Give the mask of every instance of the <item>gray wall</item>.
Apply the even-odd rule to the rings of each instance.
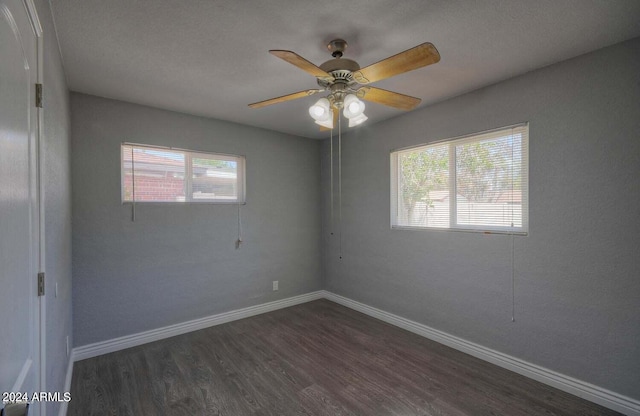
[[[69,343],[71,348],[72,323],[71,216],[70,130],[69,111],[69,96],[48,0],[36,0],[36,8],[43,28],[44,50],[43,54],[44,90],[42,137],[42,159],[44,182],[44,194],[45,270],[47,278],[46,301],[46,391],[64,391],[64,384],[69,360],[66,349],[66,337],[70,336]],[[60,403],[50,402],[46,403],[48,416],[57,414]],[[55,294],[56,282],[58,287],[57,298]]]
[[[92,96],[71,93],[73,203],[74,345],[80,346],[223,312],[309,292],[321,288],[320,247],[320,142],[231,123],[181,114]],[[245,244],[237,251],[234,244],[237,238],[237,206],[205,204],[137,204],[137,222],[131,222],[131,205],[121,205],[120,180],[120,145],[122,141],[177,147],[195,150],[246,155],[247,165],[247,204],[241,209]],[[280,291],[272,292],[272,280],[279,280]]]
[[[365,125],[344,137],[342,259],[338,258],[339,234],[330,237],[328,144],[263,130],[74,93],[71,97],[73,202],[74,344],[79,346],[324,288],[502,352],[640,400],[640,259],[637,252],[640,245],[640,84],[640,38],[551,66],[385,122]],[[402,231],[389,229],[389,152],[394,149],[523,122],[530,121],[530,235],[514,237],[516,322],[511,322],[511,240],[509,236],[435,231]],[[120,203],[119,144],[126,141],[247,155],[247,205],[242,208],[245,246],[235,251],[237,212],[233,205],[138,205],[136,223],[131,222],[131,207]],[[64,239],[67,186],[64,181],[64,140],[60,139],[51,190],[60,189],[59,214],[50,214]],[[61,248],[59,269],[62,276],[68,248]],[[271,292],[271,280],[280,280],[280,292]],[[64,184],[54,188],[56,171]],[[63,331],[71,325],[64,314]],[[56,235],[48,229],[47,242]]]
[[[325,286],[329,290],[513,356],[640,400],[640,137],[640,38],[524,75],[382,123],[366,125],[343,138],[343,260],[338,259],[338,236],[329,236],[329,205],[326,196],[323,202],[323,233],[326,271]],[[511,241],[509,236],[459,232],[390,230],[389,221],[389,152],[395,149],[524,122],[530,122],[530,235],[515,237],[515,322],[511,322]],[[323,143],[323,195],[329,196],[328,143]]]

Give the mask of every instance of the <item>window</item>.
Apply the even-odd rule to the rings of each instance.
[[[492,231],[514,233],[526,233],[528,229],[528,124],[516,126],[444,141],[433,144],[391,152],[391,228],[428,228],[479,231]]]
[[[206,153],[130,144],[123,144],[121,148],[122,202],[202,202],[225,203],[245,203],[245,158],[240,156]]]

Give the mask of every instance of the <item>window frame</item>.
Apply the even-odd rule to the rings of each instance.
[[[430,142],[412,146],[390,150],[390,228],[394,230],[418,230],[466,232],[489,234],[504,234],[529,235],[529,123],[526,122],[498,128]],[[457,189],[456,146],[465,144],[490,140],[489,136],[502,132],[507,134],[515,129],[524,129],[525,133],[522,138],[521,167],[521,175],[523,180],[522,199],[522,227],[489,226],[481,225],[457,224]],[[442,227],[407,225],[398,224],[398,214],[402,196],[399,190],[401,173],[398,161],[401,154],[412,150],[424,149],[444,145],[448,146],[449,167],[448,172],[449,208],[449,227]]]
[[[120,146],[121,205],[134,204],[210,204],[235,205],[246,205],[246,156],[233,154],[195,150],[164,146],[152,145],[128,142],[122,142]],[[183,153],[185,162],[184,181],[185,201],[157,201],[133,200],[125,200],[125,172],[124,147],[140,148],[156,150],[163,150]],[[192,190],[193,188],[193,158],[215,159],[218,157],[223,160],[235,160],[237,164],[237,174],[238,198],[232,200],[210,199],[194,199]]]

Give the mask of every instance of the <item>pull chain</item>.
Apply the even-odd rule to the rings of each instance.
[[[339,222],[339,258],[342,259],[342,169],[341,146],[341,119],[342,118],[338,117],[338,181],[339,203],[339,208],[338,212]]]
[[[238,207],[237,213],[238,219],[238,225],[237,223],[238,229],[238,238],[236,242],[236,249],[240,248],[243,242],[242,237],[242,224],[241,207],[241,203],[238,203],[237,207]]]
[[[334,173],[333,158],[334,154],[333,145],[333,128],[332,126],[330,136],[330,234],[333,235],[334,231],[333,226],[334,228]]]
[[[135,222],[136,216],[136,197],[135,193],[136,189],[135,182],[135,165],[134,148],[135,147],[131,146],[132,168],[132,222]]]
[[[514,225],[514,205],[512,202],[511,207],[511,272],[512,300],[512,314],[511,321],[515,323],[515,254],[515,245],[513,229]],[[514,149],[513,130],[512,128],[511,137],[511,164],[510,168],[511,172],[511,198],[513,201],[514,195]]]

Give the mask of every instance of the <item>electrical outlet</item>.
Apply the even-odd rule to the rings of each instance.
[[[55,298],[59,297],[58,296],[58,284],[59,283],[55,282],[55,291],[54,289],[55,294]]]
[[[278,282],[277,280],[272,282],[273,287],[273,291],[278,291],[279,289],[279,280]]]

